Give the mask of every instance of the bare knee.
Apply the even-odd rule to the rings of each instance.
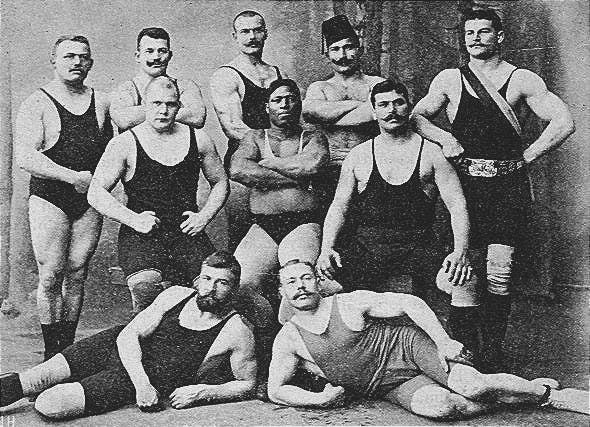
[[[436,385],[429,385],[423,387],[416,391],[412,397],[410,407],[415,414],[430,418],[439,419],[455,419],[460,417],[461,413],[458,409],[456,403],[456,399],[453,398],[453,394],[448,390]]]
[[[38,412],[47,417],[53,419],[60,419],[81,416],[84,412],[85,401],[84,390],[80,383],[69,383],[67,384],[59,384],[41,393],[37,398],[35,402],[35,408]]]
[[[66,270],[64,262],[56,261],[38,261],[39,277],[39,286],[42,290],[49,291],[59,289],[61,289],[61,284]]]
[[[460,364],[457,364],[452,367],[449,375],[448,386],[455,392],[468,399],[477,400],[484,398],[489,391],[488,382],[485,374],[482,374],[472,367]]]

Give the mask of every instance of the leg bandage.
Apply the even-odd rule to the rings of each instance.
[[[156,270],[142,270],[127,277],[127,282],[132,298],[133,312],[137,313],[141,311],[151,304],[157,296],[164,288],[161,284],[162,280],[162,275],[160,271]]]
[[[450,274],[445,272],[444,268],[441,268],[437,274],[436,283],[438,288],[451,296],[451,305],[455,307],[474,307],[480,305],[480,295],[477,276],[473,274],[470,280],[466,281],[465,285],[459,286],[454,286],[449,280]]]
[[[491,244],[488,246],[487,261],[487,271],[488,291],[493,294],[500,295],[510,295],[510,289],[513,279],[513,260],[515,249],[514,247],[498,244]]]

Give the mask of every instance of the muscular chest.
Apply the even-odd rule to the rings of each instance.
[[[332,83],[328,83],[324,88],[324,92],[328,101],[333,101],[351,100],[364,101],[368,100],[371,85],[359,82],[356,82],[349,85],[343,85]]]

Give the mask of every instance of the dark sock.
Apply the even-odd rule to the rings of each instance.
[[[4,407],[13,403],[24,397],[22,387],[18,373],[7,373],[0,375],[0,407]]]
[[[42,333],[43,337],[45,350],[44,355],[44,361],[48,360],[60,351],[60,340],[62,332],[62,322],[55,322],[57,323],[45,324],[41,324]]]
[[[451,306],[448,324],[453,339],[460,342],[469,350],[475,354],[479,354],[479,330],[480,322],[479,307],[459,307]]]
[[[59,342],[59,351],[60,351],[69,346],[73,344],[78,323],[78,321],[62,321],[61,323],[62,327]]]
[[[503,346],[509,317],[511,308],[511,299],[510,295],[499,295],[487,293],[485,301],[485,317],[482,332],[482,355],[488,364],[493,365],[498,365],[497,370],[501,370],[504,357],[503,350]]]

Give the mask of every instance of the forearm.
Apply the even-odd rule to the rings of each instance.
[[[306,178],[316,174],[323,161],[314,157],[302,155],[293,155],[295,156],[283,157],[278,157],[265,159],[264,167],[268,168],[293,179],[297,179]]]
[[[289,406],[312,407],[321,407],[326,404],[324,394],[309,391],[293,385],[282,385],[272,392],[269,389],[269,399],[275,403]]]
[[[561,121],[551,121],[536,141],[532,144],[524,151],[523,156],[526,162],[529,163],[537,159],[560,146],[575,130],[575,127],[572,120],[563,120]]]
[[[101,186],[92,182],[90,185],[88,192],[88,203],[92,206],[100,213],[105,216],[111,218],[120,223],[130,226],[136,213],[129,209],[118,201],[111,193]]]
[[[235,120],[227,121],[229,120],[222,121],[220,118],[220,123],[223,131],[225,135],[229,138],[237,141],[241,141],[251,129],[244,122],[240,120]]]
[[[112,108],[111,111],[111,117],[115,124],[121,129],[126,130],[140,124],[145,121],[145,111],[143,106],[128,106],[130,107]]]
[[[453,233],[454,243],[454,251],[459,252],[466,252],[468,248],[469,234],[470,231],[469,222],[466,206],[461,209],[457,207],[450,208],[451,218],[451,225]]]
[[[17,157],[17,162],[20,167],[34,176],[40,178],[65,182],[70,184],[75,181],[76,171],[70,169],[57,164],[43,154],[35,150],[29,150],[18,153]]]
[[[412,120],[417,133],[418,133],[423,137],[442,146],[449,144],[454,144],[458,142],[454,136],[451,133],[444,130],[436,125],[429,119],[419,113],[414,112],[412,115]]]
[[[332,123],[336,122],[348,113],[362,104],[362,102],[354,100],[334,101],[314,100],[304,102],[303,107],[303,117],[311,123]]]
[[[250,396],[255,386],[255,380],[234,380],[222,384],[214,385],[205,385],[206,387],[201,393],[196,401],[204,403],[215,403],[219,402],[244,399]]]
[[[371,104],[368,102],[364,102],[359,106],[342,117],[334,125],[341,126],[356,126],[374,121],[375,120]]]
[[[417,297],[409,295],[403,296],[408,299],[408,303],[404,305],[403,309],[406,315],[433,340],[435,344],[442,343],[450,339],[450,338],[442,326],[435,314],[424,301]],[[399,294],[395,297],[398,298]]]
[[[232,179],[248,187],[259,188],[264,189],[273,188],[290,185],[295,186],[299,184],[294,180],[268,168],[260,166],[255,161],[244,161],[237,163],[233,163],[230,171]]]
[[[217,214],[221,209],[225,203],[228,197],[229,193],[229,187],[227,178],[212,185],[211,190],[207,199],[206,203],[200,211],[201,214],[207,218],[207,223],[209,223]]]
[[[117,339],[117,347],[120,359],[130,378],[136,389],[141,388],[142,385],[150,383],[150,380],[146,373],[141,361],[142,359],[142,352],[139,341],[139,336],[123,330]]]
[[[176,121],[192,127],[196,129],[200,129],[204,126],[206,119],[206,110],[204,107],[196,110],[188,107],[182,107],[179,111],[176,117]]]
[[[341,207],[331,205],[326,215],[323,226],[323,231],[321,251],[325,251],[334,248],[338,237],[345,223],[345,216],[346,210]]]

